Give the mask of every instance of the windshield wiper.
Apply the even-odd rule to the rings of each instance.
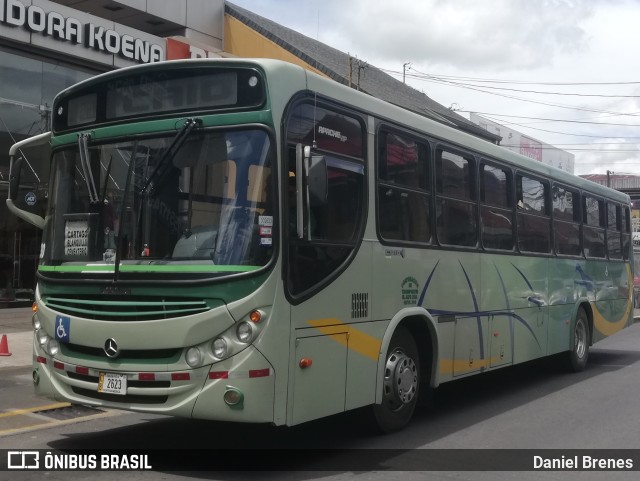
[[[140,191],[140,195],[151,195],[156,188],[161,185],[170,170],[170,161],[180,149],[190,134],[194,127],[202,125],[202,120],[198,118],[188,118],[180,130],[175,136],[168,147],[164,151],[154,170],[148,178]],[[156,177],[158,178],[156,182],[151,185]]]
[[[138,148],[138,141],[136,140],[131,151],[125,185],[120,213],[120,221],[117,235],[118,241],[116,249],[114,272],[114,281],[117,282],[119,277],[119,272],[120,264],[124,243],[123,226],[125,222],[125,215],[127,204],[129,190],[133,175],[136,155]]]
[[[111,179],[116,187],[117,188],[119,187],[118,186],[115,181],[110,175],[112,164],[113,159],[113,155],[111,155],[109,161],[108,165],[106,169],[106,173],[105,177],[104,186],[102,192],[102,197],[101,204],[104,204],[105,199],[106,199],[108,184],[109,180]]]
[[[78,135],[78,144],[80,161],[88,191],[90,203],[99,203],[99,196],[96,187],[89,159],[88,141],[91,137],[90,133],[85,132]]]

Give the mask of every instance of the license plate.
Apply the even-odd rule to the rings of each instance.
[[[98,388],[98,392],[103,393],[107,393],[121,395],[126,395],[127,385],[127,378],[126,374],[120,374],[104,372],[100,372]]]

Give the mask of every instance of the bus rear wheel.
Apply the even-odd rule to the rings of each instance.
[[[579,372],[584,370],[586,366],[589,354],[590,338],[590,332],[588,318],[584,308],[580,307],[578,310],[571,335],[571,347],[566,356],[566,367],[573,372]]]
[[[385,433],[393,432],[401,429],[408,424],[416,407],[420,385],[420,365],[418,351],[413,337],[407,329],[399,327],[393,335],[386,355],[382,389],[383,389],[382,403],[373,406],[373,417],[378,428]]]

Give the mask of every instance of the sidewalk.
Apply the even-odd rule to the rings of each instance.
[[[0,368],[28,366],[32,365],[32,348],[33,330],[31,322],[32,314],[31,308],[11,308],[7,309],[0,309],[0,337],[5,334],[7,337],[8,350],[11,356],[0,356]]]

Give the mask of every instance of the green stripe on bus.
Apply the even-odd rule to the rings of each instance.
[[[237,266],[231,265],[227,266],[193,265],[178,266],[164,265],[124,265],[120,267],[120,272],[162,272],[185,273],[219,273],[223,272],[228,273],[232,273],[251,272],[260,269],[260,266]],[[50,266],[40,265],[38,270],[44,272],[90,272],[111,273],[115,272],[113,266],[108,265],[75,266]]]
[[[93,141],[122,137],[139,134],[155,134],[164,135],[174,133],[182,126],[187,117],[146,121],[129,124],[89,128]],[[225,114],[207,115],[199,117],[202,121],[202,128],[210,127],[259,123],[272,125],[271,111],[267,110],[259,111]],[[52,137],[51,142],[53,148],[68,145],[76,145],[78,141],[78,133],[75,132]]]

